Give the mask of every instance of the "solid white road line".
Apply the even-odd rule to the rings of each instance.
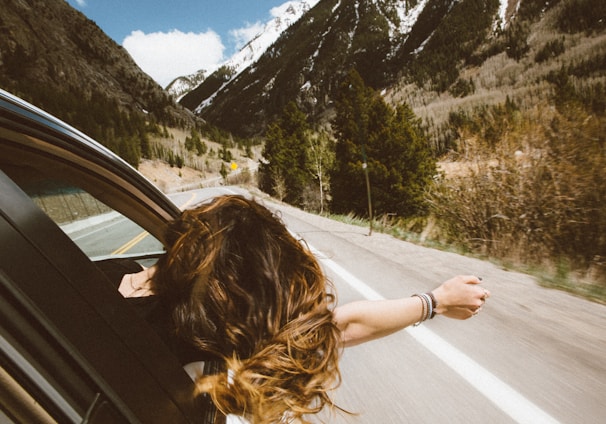
[[[406,331],[416,340],[458,374],[500,409],[518,423],[531,424],[555,424],[560,422],[554,418],[523,396],[516,390],[499,379],[483,367],[430,330],[422,326],[406,328]],[[308,244],[315,256],[328,268],[340,277],[350,286],[368,300],[381,300],[385,298],[380,294],[339,265]]]

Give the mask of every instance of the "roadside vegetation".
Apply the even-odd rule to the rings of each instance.
[[[311,182],[313,173],[302,158],[298,166],[301,188],[294,190],[285,177],[296,161],[270,176],[281,160],[277,140],[285,139],[284,129],[289,127],[283,117],[269,133],[265,147],[269,163],[261,168],[262,189],[287,202],[350,223],[371,227],[364,176],[368,171],[373,208],[371,228],[413,242],[485,258],[508,268],[534,274],[542,284],[606,303],[606,51],[604,45],[605,19],[604,2],[591,0],[551,1],[546,9],[544,1],[523,2],[519,20],[485,46],[467,54],[467,63],[473,65],[448,78],[429,69],[417,83],[405,80],[382,97],[390,103],[374,100],[375,93],[351,73],[335,98],[335,112],[327,133],[323,191],[318,191]],[[312,126],[308,125],[294,144],[305,151]],[[418,66],[432,65],[446,69],[436,56],[438,63],[419,62]],[[305,116],[300,111],[295,121],[305,123]],[[541,22],[537,19],[547,13],[552,17]],[[315,206],[320,195],[322,208]]]
[[[435,247],[451,249],[491,260],[508,267],[533,273],[545,284],[603,302],[606,298],[606,188],[604,173],[606,166],[606,114],[602,81],[591,84],[575,84],[569,75],[587,67],[582,64],[564,71],[557,69],[544,77],[552,89],[551,94],[533,106],[522,109],[515,100],[506,97],[503,103],[452,111],[444,127],[451,138],[446,153],[442,152],[440,165],[455,165],[440,173],[436,169],[438,152],[430,150],[430,137],[408,105],[389,106],[353,72],[344,82],[336,104],[331,136],[323,132],[322,157],[323,173],[317,174],[318,161],[308,160],[315,149],[313,132],[304,115],[293,102],[268,130],[260,173],[260,188],[275,197],[308,210],[343,217],[339,219],[360,223],[403,239]],[[374,214],[369,213],[364,175],[368,171]],[[319,189],[315,177],[324,176]]]
[[[462,159],[458,175],[443,176],[428,193],[432,217],[437,221],[433,237],[445,244],[454,244],[470,252],[531,269],[543,270],[545,282],[574,291],[574,284],[584,293],[606,294],[606,189],[604,174],[606,167],[605,136],[606,116],[594,112],[575,101],[565,101],[556,109],[541,104],[523,114],[511,104],[479,111],[459,124],[461,145],[456,154]]]
[[[389,213],[408,216],[426,212],[426,203],[423,194],[436,172],[436,160],[421,130],[420,121],[405,103],[392,108],[372,89],[366,86],[358,73],[353,69],[342,83],[335,105],[335,117],[329,128],[314,130],[306,120],[306,116],[293,101],[287,106],[279,120],[268,127],[263,154],[264,162],[260,167],[260,189],[291,204],[310,210],[320,211],[329,203],[331,211],[339,213],[352,213],[367,217]],[[369,204],[367,181],[372,181],[371,208]]]

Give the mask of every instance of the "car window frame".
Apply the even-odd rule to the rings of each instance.
[[[51,219],[18,187],[4,173],[0,172],[1,216],[3,227],[3,239],[9,242],[13,249],[8,249],[0,258],[1,270],[18,284],[11,288],[23,307],[31,312],[30,318],[42,322],[49,332],[82,369],[87,373],[121,411],[141,418],[141,422],[162,422],[158,417],[170,418],[171,422],[188,422],[186,416],[195,416],[194,385],[174,356],[147,323],[129,306],[95,265]],[[29,246],[29,266],[23,266],[16,256],[19,243]],[[52,279],[52,288],[39,284],[41,278]],[[12,228],[12,236],[6,236]]]
[[[105,204],[135,222],[163,243],[166,224],[180,214],[179,208],[153,184],[122,159],[86,135],[34,106],[26,103],[0,89],[0,136],[4,141],[6,150],[12,149],[15,155],[25,151],[37,155],[40,161],[48,160],[48,168],[63,167],[63,177],[68,177]]]
[[[5,289],[13,292],[27,318],[43,325],[75,362],[103,391],[105,396],[132,422],[195,422],[200,412],[194,384],[173,355],[143,319],[129,306],[95,265],[55,223],[5,173],[0,171],[0,218],[5,254],[0,257],[0,270],[8,276]],[[161,241],[166,223],[180,213],[176,206],[131,167],[87,137],[43,112],[7,100],[0,94],[0,140],[14,150],[24,149],[32,154],[38,154],[51,164],[68,167],[73,177],[86,176],[89,184],[101,190],[104,202],[138,224]],[[31,263],[25,264],[7,247],[19,244],[29,247]],[[36,281],[53,275],[53,291],[40,290]],[[83,330],[81,313],[86,313],[87,328]]]

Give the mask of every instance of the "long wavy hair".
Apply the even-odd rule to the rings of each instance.
[[[335,301],[330,287],[317,261],[310,251],[291,235],[281,221],[264,206],[240,196],[221,196],[209,203],[184,212],[169,228],[167,236],[168,251],[159,262],[153,281],[155,293],[165,298],[173,308],[173,317],[178,335],[201,350],[225,361],[227,371],[216,375],[202,377],[197,382],[198,392],[209,394],[217,408],[224,414],[237,414],[257,423],[304,421],[304,415],[316,413],[328,405],[334,406],[328,393],[340,383],[339,361],[340,334],[334,322],[331,310]]]

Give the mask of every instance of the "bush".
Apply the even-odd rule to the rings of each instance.
[[[558,18],[557,25],[560,30],[564,32],[573,33],[583,32],[588,33],[603,31],[606,27],[606,2],[603,0],[570,0],[562,9]]]
[[[463,176],[443,180],[431,194],[432,211],[448,234],[449,240],[465,248],[497,258],[515,260],[528,265],[543,265],[550,262],[554,263],[565,258],[575,270],[589,270],[596,258],[606,258],[606,185],[603,171],[606,167],[606,153],[603,147],[606,140],[606,119],[578,108],[566,110],[566,114],[551,110],[538,110],[518,124],[510,122],[507,133],[494,148],[488,143],[470,142],[466,156],[476,158]]]

